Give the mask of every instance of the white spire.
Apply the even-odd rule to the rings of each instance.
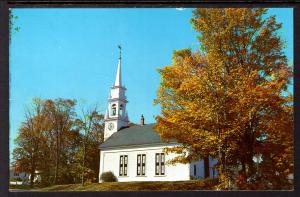
[[[122,86],[121,81],[121,47],[119,44],[118,47],[120,51],[118,63],[117,74],[116,73],[116,78],[114,86]]]
[[[120,54],[119,56],[118,65],[116,76],[116,79],[114,85],[110,90],[110,94],[108,98],[108,107],[106,112],[105,113],[105,119],[104,136],[104,140],[108,139],[113,133],[117,132],[124,127],[127,127],[129,122],[126,108],[126,104],[127,102],[125,94],[126,88],[122,86],[121,79],[121,46],[118,46]]]

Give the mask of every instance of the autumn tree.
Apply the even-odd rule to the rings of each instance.
[[[43,108],[43,100],[36,98],[33,101],[31,108],[27,108],[25,115],[25,120],[22,124],[19,130],[19,134],[15,141],[16,147],[13,152],[13,159],[15,160],[16,170],[23,171],[30,174],[30,186],[33,187],[34,181],[35,173],[39,166],[42,159],[44,158],[41,150],[46,140],[43,135],[45,128],[45,117],[43,113],[42,114]]]
[[[74,107],[76,103],[76,100],[66,99],[58,99],[54,100],[45,100],[45,114],[47,114],[48,119],[48,126],[49,124],[48,131],[52,139],[53,150],[55,154],[52,156],[55,162],[54,166],[54,173],[55,171],[53,183],[56,184],[63,180],[58,180],[63,177],[61,175],[59,172],[62,171],[68,172],[67,168],[65,169],[66,165],[62,165],[62,161],[66,161],[65,157],[67,156],[65,151],[68,147],[68,143],[67,138],[69,134],[71,134],[72,129],[76,114]]]
[[[25,114],[25,119],[20,128],[16,141],[16,147],[13,152],[13,158],[18,170],[33,174],[31,182],[33,186],[34,172],[39,170],[42,181],[42,185],[57,184],[78,183],[84,180],[88,180],[96,181],[98,177],[99,163],[99,146],[103,139],[103,115],[98,112],[95,108],[86,111],[82,105],[82,115],[79,111],[78,115],[75,109],[77,101],[69,99],[44,99],[34,98],[32,107],[27,110]]]
[[[181,145],[166,151],[181,154],[171,162],[187,162],[204,158],[210,155],[218,160],[219,172],[224,188],[228,188],[234,179],[239,180],[235,184],[242,188],[247,188],[249,178],[256,174],[255,181],[264,180],[260,182],[261,188],[265,188],[267,183],[271,183],[273,188],[277,188],[274,180],[285,180],[288,174],[293,173],[293,142],[293,117],[292,97],[286,90],[291,76],[291,70],[287,64],[287,60],[282,51],[284,42],[277,33],[281,26],[276,21],[274,16],[264,17],[267,11],[266,9],[239,9],[235,8],[219,9],[206,9],[200,8],[193,11],[194,16],[191,21],[195,30],[199,32],[200,50],[193,53],[190,49],[175,51],[173,55],[173,64],[160,69],[161,82],[155,103],[160,104],[162,111],[162,115],[157,117],[156,129],[165,140],[176,139]],[[258,177],[258,171],[253,160],[254,155],[262,154],[263,159],[260,170],[267,169],[272,171],[268,173],[261,172],[265,177]],[[238,172],[238,179],[235,177]],[[274,176],[265,176],[266,174]]]

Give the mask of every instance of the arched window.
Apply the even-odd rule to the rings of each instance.
[[[113,116],[116,115],[116,104],[113,104],[111,110],[111,112]]]
[[[120,108],[120,115],[123,115],[123,105],[121,103]]]

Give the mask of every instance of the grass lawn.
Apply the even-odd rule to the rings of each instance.
[[[178,190],[214,190],[214,186],[218,185],[218,179],[207,179],[205,180],[195,180],[187,181],[165,182],[127,182],[93,183],[86,183],[83,187],[81,184],[77,184],[55,185],[51,186],[42,188],[35,188],[31,189],[23,187],[21,189],[33,191],[45,191],[45,192],[49,191],[53,192],[54,191],[150,191],[157,190],[155,191]],[[10,187],[10,189],[18,189],[20,188],[14,187]]]

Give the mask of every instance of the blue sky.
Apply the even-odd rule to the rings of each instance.
[[[17,134],[20,125],[24,118],[23,114],[26,106],[30,104],[33,97],[50,98],[69,98],[76,99],[88,106],[98,105],[100,112],[104,113],[107,103],[107,97],[109,93],[109,88],[113,85],[116,73],[118,53],[117,45],[121,44],[123,48],[122,59],[122,80],[127,90],[126,94],[129,101],[127,108],[130,121],[137,123],[143,113],[145,118],[145,123],[154,123],[154,116],[159,114],[159,107],[153,105],[160,79],[156,69],[171,64],[172,50],[186,48],[198,49],[199,45],[196,32],[192,28],[190,21],[192,14],[192,9],[179,10],[174,8],[157,8],[153,9],[137,8],[126,8],[73,9],[20,8],[12,11],[18,18],[15,25],[20,27],[20,31],[11,35],[10,56],[10,150],[14,149],[13,140]],[[280,33],[287,43],[284,51],[291,63],[293,59],[293,9],[283,9],[269,9],[268,15],[276,15],[277,21],[284,23]]]

